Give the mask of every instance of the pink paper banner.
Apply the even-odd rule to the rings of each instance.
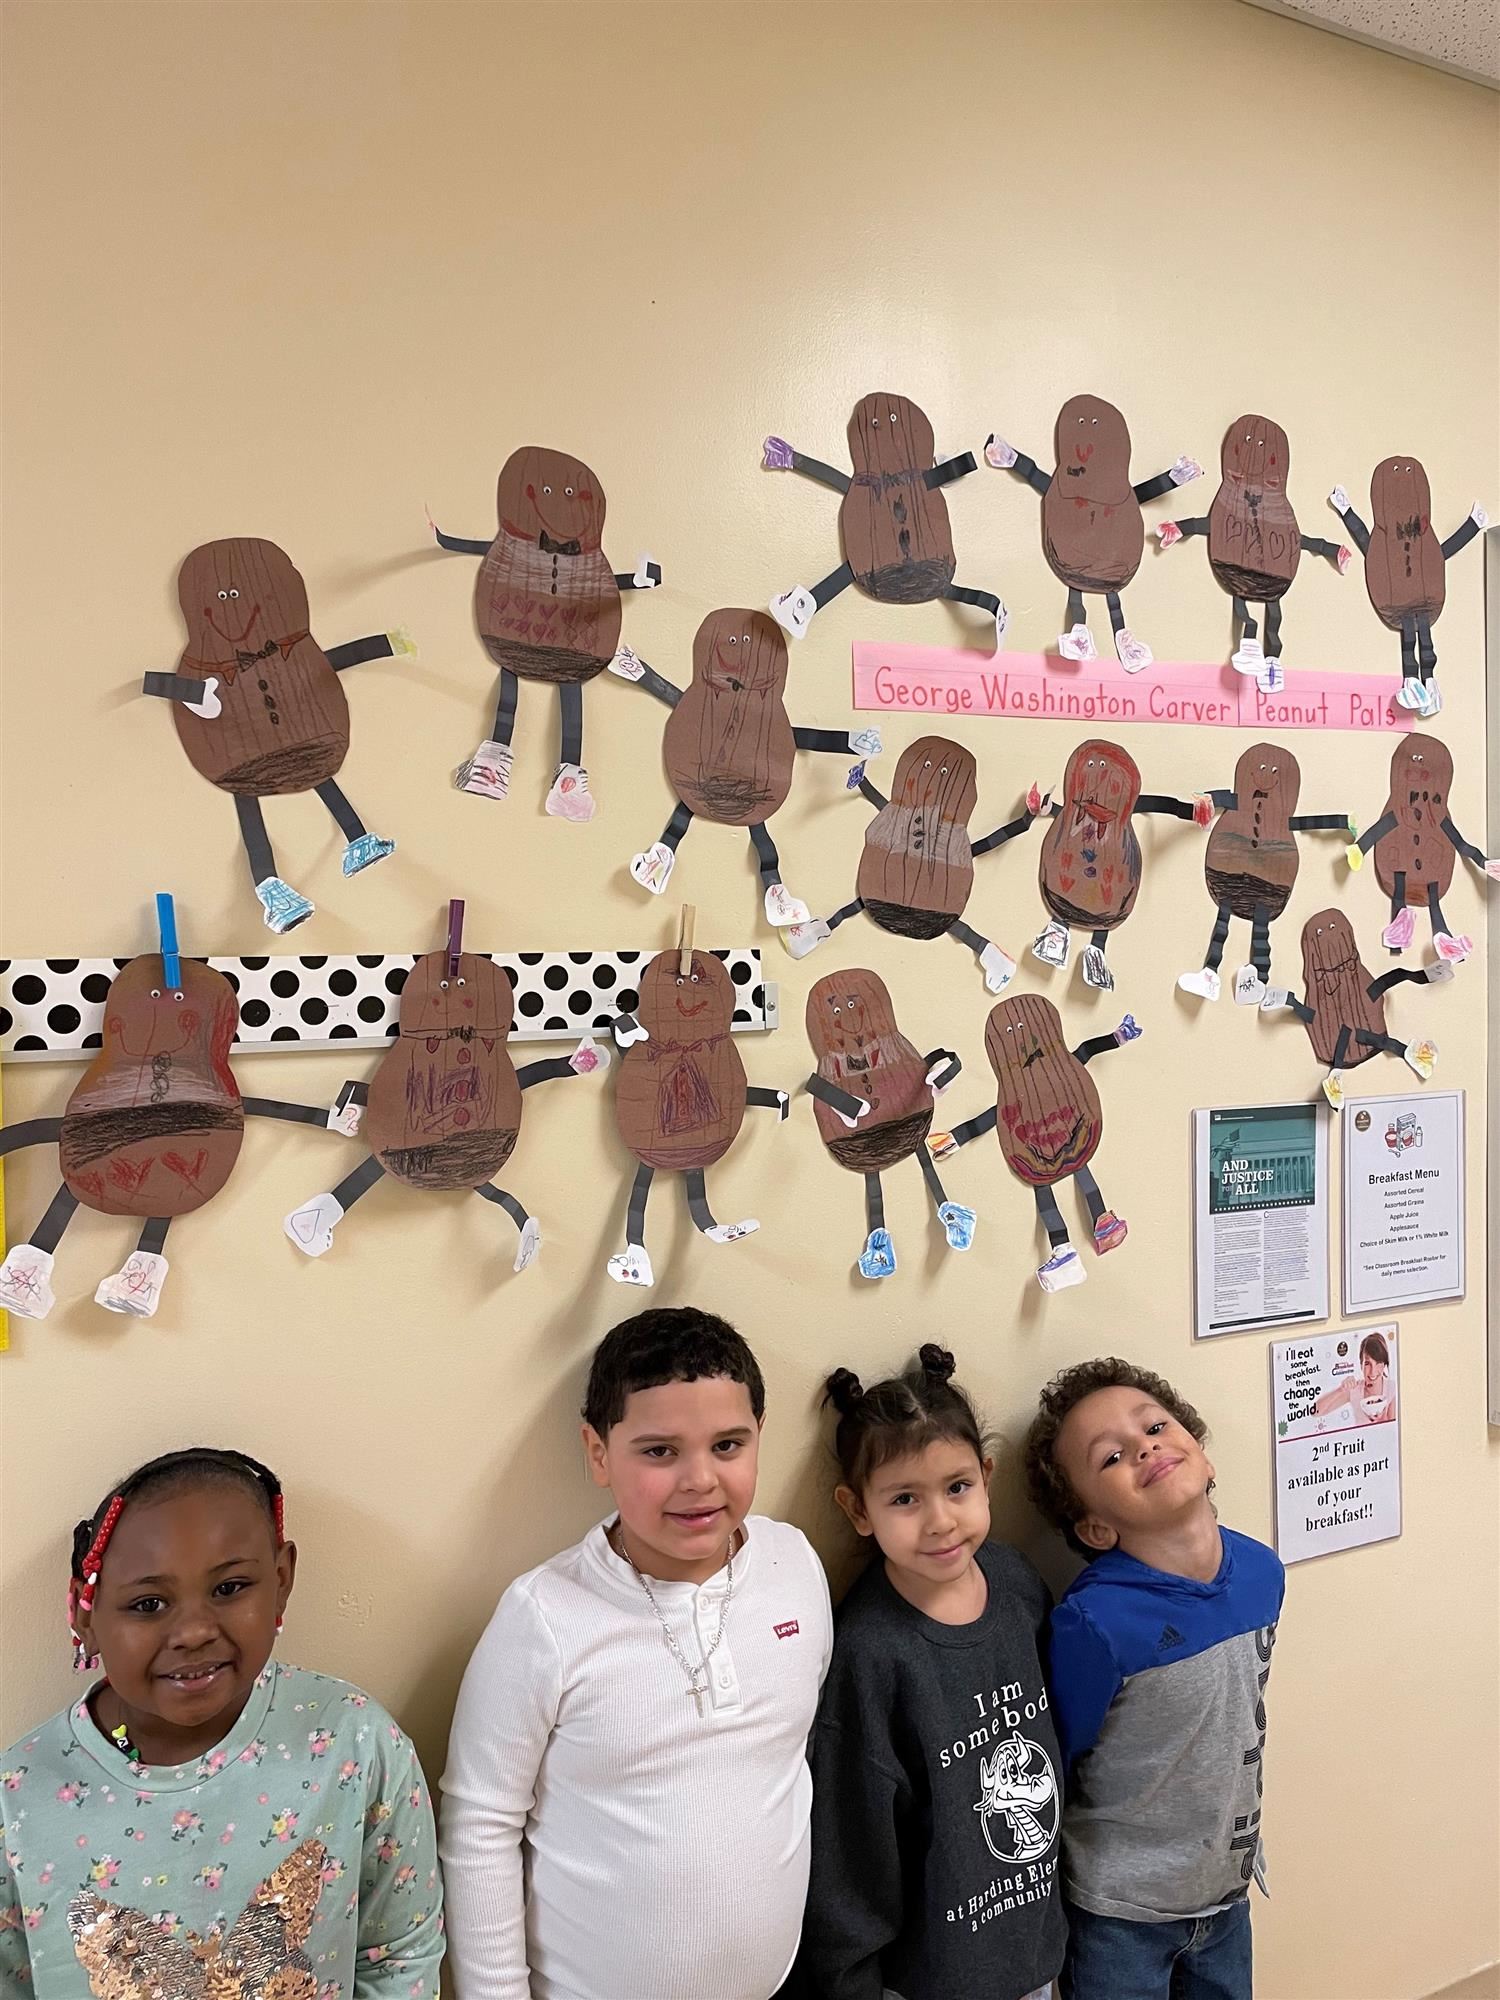
[[[942,719],[965,715],[1112,723],[1127,722],[1236,727],[1271,733],[1295,729],[1328,729],[1361,732],[1407,732],[1415,725],[1415,715],[1395,704],[1399,676],[1295,670],[1281,693],[1269,695],[1226,663],[1157,663],[1132,676],[1115,661],[1074,663],[1049,654],[980,652],[916,645],[855,642],[852,649],[855,709],[923,714]]]

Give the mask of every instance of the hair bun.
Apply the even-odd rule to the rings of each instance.
[[[919,1348],[918,1359],[923,1374],[936,1380],[947,1381],[953,1377],[957,1364],[952,1353],[939,1345],[929,1342]]]
[[[849,1414],[864,1398],[865,1391],[858,1375],[848,1368],[838,1368],[828,1377],[825,1384],[825,1402],[832,1403],[841,1416]]]

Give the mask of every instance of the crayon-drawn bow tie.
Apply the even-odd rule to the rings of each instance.
[[[539,535],[539,548],[542,553],[555,555],[578,556],[581,552],[581,541],[578,537],[565,541],[554,540],[544,528]]]
[[[665,1041],[653,1038],[646,1043],[647,1059],[653,1063],[671,1057],[700,1053],[711,1049],[727,1038],[722,1031],[694,1041]]]
[[[270,639],[258,650],[236,648],[233,663],[186,656],[184,664],[219,676],[227,687],[232,687],[238,673],[251,669],[261,661],[279,652],[283,661],[309,633],[304,630],[280,639]]]

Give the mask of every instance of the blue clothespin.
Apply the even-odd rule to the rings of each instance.
[[[181,989],[182,979],[173,897],[169,893],[158,892],[156,896],[157,916],[164,969],[164,982],[168,989]]]

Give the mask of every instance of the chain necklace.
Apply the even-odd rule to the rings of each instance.
[[[707,1689],[709,1663],[723,1639],[726,1618],[734,1590],[733,1563],[735,1537],[731,1536],[726,1564],[726,1588],[720,1608],[716,1630],[697,1667],[691,1666],[682,1651],[674,1633],[656,1598],[649,1579],[634,1561],[625,1543],[622,1528],[619,1535],[618,1549],[638,1579],[661,1626],[667,1647],[688,1680],[687,1692],[694,1701],[699,1717],[703,1715],[702,1698]]]

